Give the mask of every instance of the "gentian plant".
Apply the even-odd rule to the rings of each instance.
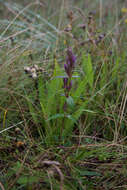
[[[64,65],[64,70],[66,75],[63,78],[63,71],[55,59],[55,65],[53,73],[49,80],[45,80],[44,76],[41,74],[39,74],[38,79],[38,96],[40,107],[35,108],[33,100],[29,95],[28,99],[28,103],[31,114],[35,123],[38,128],[38,131],[41,137],[43,142],[44,142],[48,145],[59,143],[60,144],[65,143],[70,138],[71,138],[74,132],[74,126],[78,126],[78,120],[85,108],[88,102],[85,100],[82,101],[81,96],[85,96],[85,92],[86,84],[89,84],[92,89],[93,77],[92,66],[90,56],[83,56],[82,62],[84,66],[83,66],[85,74],[81,78],[80,76],[74,80],[72,86],[72,80],[75,76],[74,70],[76,66],[76,60],[77,58],[72,51],[73,50],[69,47],[67,51],[66,63]]]

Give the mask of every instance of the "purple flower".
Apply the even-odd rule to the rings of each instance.
[[[68,47],[67,52],[66,64],[64,64],[64,68],[66,73],[68,77],[63,78],[63,83],[64,83],[63,87],[65,92],[65,96],[68,97],[69,95],[69,93],[72,87],[72,82],[71,80],[73,72],[74,66],[75,68],[76,57],[73,53],[71,48],[69,48]]]
[[[67,98],[72,87],[72,81],[69,81],[69,78],[65,77],[64,79],[63,77],[63,83],[64,83],[63,87],[65,91],[65,95]]]
[[[64,64],[64,68],[67,73],[68,67],[68,65],[66,64]]]
[[[65,71],[70,78],[72,74],[72,68],[71,70],[70,64],[64,64],[64,67]]]
[[[73,53],[71,48],[69,48],[68,47],[67,52],[66,64],[64,64],[64,68],[66,73],[67,73],[68,77],[71,78],[72,76],[73,70],[75,66],[76,58],[76,57]]]
[[[72,69],[73,68],[74,68],[76,60],[76,57],[73,53],[71,48],[68,48],[67,51],[67,63],[69,63]]]
[[[64,88],[65,89],[67,89],[68,79],[69,78],[63,78]]]

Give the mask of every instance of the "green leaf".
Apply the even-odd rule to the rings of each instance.
[[[68,136],[68,134],[72,135],[73,128],[75,123],[77,123],[78,118],[80,117],[83,111],[85,106],[87,105],[88,101],[84,101],[86,102],[82,102],[84,103],[73,113],[69,119],[70,119],[68,122],[68,119],[65,123],[65,128],[63,132],[63,136],[66,137],[64,136]]]
[[[72,109],[73,109],[75,105],[74,102],[73,98],[70,96],[67,98],[66,99],[67,105]]]
[[[81,115],[82,114],[84,109],[88,102],[89,101],[84,101],[80,107],[73,113],[73,117],[77,120]]]
[[[57,106],[59,105],[60,95],[60,91],[62,88],[62,80],[59,78],[56,77],[61,75],[61,70],[57,62],[55,60],[55,65],[53,77],[48,83],[47,86],[47,99],[46,112],[49,118],[49,116],[55,114],[57,110]]]
[[[54,119],[61,118],[65,117],[65,114],[56,114],[52,116],[47,119],[46,121],[49,121]]]
[[[69,119],[65,121],[65,127],[63,131],[63,135],[62,133],[63,137],[70,136],[72,135],[72,131],[73,131],[74,124],[77,124],[77,119],[76,121],[75,117],[72,116],[74,115],[67,115],[66,117]]]
[[[43,80],[44,79],[40,76],[38,80],[38,85],[39,95],[39,99],[42,110],[42,112],[45,116],[46,114],[45,108],[46,104],[46,97],[45,88]]]
[[[44,79],[40,76],[38,80],[38,84],[39,98],[40,103],[41,107],[42,114],[42,118],[43,122],[42,120],[43,126],[47,127],[45,125],[45,120],[46,120],[48,116],[47,117],[48,113],[47,115],[46,104],[47,102],[46,89],[44,82]]]
[[[86,79],[88,82],[91,88],[93,88],[93,86],[94,74],[92,65],[91,58],[90,54],[89,53],[87,58],[84,54],[82,57],[83,63],[83,69],[86,75]]]
[[[77,124],[77,121],[75,119],[72,115],[67,115],[66,117],[74,123]]]
[[[73,92],[74,96],[73,97],[76,104],[80,98],[80,97],[83,92],[83,96],[85,93],[87,81],[85,76],[83,80],[79,79],[78,82],[77,89]]]

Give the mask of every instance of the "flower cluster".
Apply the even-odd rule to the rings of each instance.
[[[29,75],[31,77],[33,78],[31,79],[37,79],[39,72],[44,72],[44,69],[43,68],[39,68],[37,65],[34,65],[30,67],[27,66],[25,67],[24,68],[25,73]]]
[[[68,97],[69,95],[70,89],[71,91],[72,84],[72,80],[71,80],[73,72],[74,66],[75,68],[76,57],[73,53],[71,48],[69,48],[68,47],[67,52],[66,64],[64,64],[64,68],[67,75],[67,77],[64,77],[63,81],[64,85],[63,88],[64,86],[65,92],[65,96]]]

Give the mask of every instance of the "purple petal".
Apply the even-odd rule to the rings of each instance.
[[[70,78],[71,74],[71,70],[72,70],[69,63],[69,66],[68,64],[64,64],[64,67],[65,71]]]
[[[63,78],[64,88],[67,88],[68,78]]]
[[[67,53],[68,57],[70,60],[71,61],[73,62],[71,63],[75,63],[76,61],[76,57],[73,53],[71,48],[68,48]]]
[[[67,53],[67,64],[70,63],[71,68],[74,68],[76,60],[76,57],[73,53],[71,48],[68,48]]]
[[[64,64],[64,68],[66,72],[68,69],[68,65],[66,64]]]

